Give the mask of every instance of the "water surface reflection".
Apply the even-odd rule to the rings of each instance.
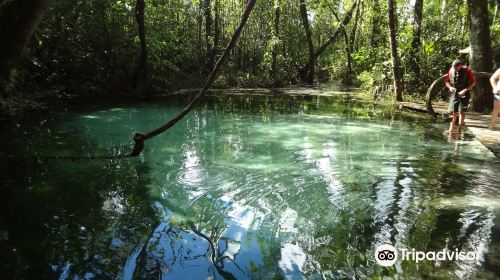
[[[500,276],[499,223],[500,197],[498,172],[500,165],[491,153],[471,138],[450,143],[442,133],[447,127],[422,118],[341,98],[272,98],[261,97],[210,97],[182,122],[163,135],[148,142],[144,155],[134,160],[78,161],[31,160],[26,157],[4,157],[0,162],[2,189],[0,225],[1,271],[3,279],[38,276],[42,278],[81,279],[119,278],[124,279],[337,279],[385,276],[408,278],[481,278],[494,279]],[[30,154],[71,155],[120,150],[135,130],[153,128],[175,114],[180,108],[174,99],[167,104],[90,109],[78,113],[61,115],[42,123],[23,123],[11,129],[13,138],[4,136],[5,154],[25,155]],[[480,262],[399,262],[391,269],[379,267],[373,257],[373,248],[383,243],[425,251],[447,249],[473,250],[481,253]]]

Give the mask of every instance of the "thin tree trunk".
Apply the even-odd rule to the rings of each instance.
[[[220,0],[214,0],[214,11],[215,15],[214,20],[214,28],[213,32],[214,34],[213,38],[214,38],[213,42],[213,46],[211,52],[211,57],[209,61],[210,63],[209,68],[210,66],[210,71],[213,67],[213,65],[216,60],[217,51],[220,39],[220,21],[219,4]]]
[[[304,66],[299,69],[299,73],[306,73],[304,74],[310,73],[309,69],[311,69],[310,64],[311,66],[311,59],[313,62],[313,64],[315,64],[316,59],[334,42],[336,41],[338,36],[341,35],[342,31],[352,18],[353,13],[357,5],[357,1],[356,0],[353,4],[353,5],[349,11],[345,16],[343,20],[330,38],[323,43],[313,54],[313,57],[309,56],[309,62]],[[301,6],[301,16],[302,14],[302,4]],[[303,2],[303,0],[300,1]],[[303,15],[302,18],[303,20]],[[311,43],[312,45],[312,40]]]
[[[221,56],[216,63],[212,71],[209,75],[203,87],[200,91],[178,115],[165,124],[158,128],[145,134],[140,133],[136,133],[133,139],[135,144],[130,156],[133,157],[140,155],[140,154],[144,148],[144,141],[152,138],[162,133],[180,121],[183,117],[189,113],[199,99],[204,95],[215,80],[221,67],[225,62],[236,45],[237,42],[255,4],[256,0],[248,0],[240,22],[231,39]]]
[[[277,58],[279,43],[278,45],[280,33],[279,32],[280,13],[281,5],[281,0],[275,0],[274,3],[275,8],[274,21],[274,34],[272,52],[272,56],[271,75],[273,83],[273,87],[277,87],[279,86],[279,82],[277,76]]]
[[[498,12],[498,7],[500,4],[500,0],[496,0],[495,5],[495,11],[492,23],[493,27],[495,25]]]
[[[348,34],[345,28],[342,28],[342,32],[344,37],[345,43],[345,49],[347,61],[347,69],[346,74],[343,80],[344,85],[352,85],[352,60],[350,42]],[[331,9],[332,13],[336,19],[340,22],[340,20],[337,14],[334,10],[335,9]]]
[[[147,59],[148,55],[147,48],[146,32],[145,25],[145,0],[136,0],[136,6],[135,15],[138,28],[138,32],[140,41],[140,47],[141,49],[139,58],[138,63],[136,67],[134,81],[134,87],[145,83],[147,79]]]
[[[212,53],[213,48],[212,43],[212,25],[213,21],[211,13],[211,1],[209,0],[204,0],[204,4],[205,24],[205,29],[206,51],[207,54],[206,59],[206,71],[209,72],[213,69]]]
[[[420,67],[419,54],[421,46],[421,34],[422,26],[423,6],[424,0],[416,0],[414,8],[413,29],[413,35],[411,47],[409,57],[410,55],[410,64],[414,73],[415,78],[413,82],[417,82],[420,75]]]
[[[300,0],[300,10],[303,26],[306,34],[306,38],[308,47],[309,58],[306,70],[307,72],[305,81],[309,84],[313,84],[314,80],[315,56],[313,43],[312,40],[312,36],[309,23],[307,11],[307,8],[305,4],[304,0]]]
[[[398,54],[397,33],[396,27],[397,23],[395,12],[395,0],[387,0],[387,8],[389,36],[390,48],[391,52],[393,73],[394,87],[394,91],[397,101],[403,101],[402,94],[402,75],[400,67],[400,63]]]
[[[353,3],[353,4],[349,11],[345,16],[339,27],[336,30],[332,36],[322,45],[317,49],[314,55],[316,60],[333,42],[335,42],[338,36],[342,33],[342,28],[343,30],[348,23],[349,25],[349,23],[352,18],[352,16],[354,11],[357,6],[357,1]]]
[[[8,78],[8,74],[31,37],[34,31],[38,25],[44,14],[51,4],[52,0],[17,0],[13,1],[5,1],[0,8],[0,38],[2,38],[2,43],[0,43],[0,97],[3,96],[3,83]]]
[[[372,10],[371,29],[370,44],[372,48],[373,51],[379,46],[385,42],[385,36],[382,36],[381,32],[383,29],[379,27],[383,26],[384,22],[383,15],[379,0],[372,0]]]
[[[203,46],[202,40],[202,36],[203,18],[202,13],[200,12],[197,17],[198,25],[198,50],[201,50]],[[199,1],[199,7],[200,11],[203,11],[204,6],[202,1]],[[199,54],[197,58],[199,62],[199,60],[201,57]],[[201,66],[200,69],[202,68]]]
[[[489,28],[489,21],[488,2],[485,0],[467,0],[468,7],[469,29],[469,39],[471,50],[471,66],[474,71],[489,72],[492,70],[492,55],[491,40]],[[486,109],[492,109],[492,89],[487,79],[482,79],[478,79],[476,88],[472,95],[472,109],[477,112],[482,112]]]
[[[344,28],[343,31],[345,42],[345,49],[347,60],[347,70],[343,83],[346,85],[352,85],[352,72],[353,74],[352,65],[352,58],[350,45],[351,43],[348,36],[348,35]]]
[[[355,49],[358,49],[355,47],[357,36],[357,32],[360,15],[361,5],[361,0],[359,0],[357,1],[357,5],[356,12],[354,18],[354,23],[350,33],[350,52],[353,53]]]

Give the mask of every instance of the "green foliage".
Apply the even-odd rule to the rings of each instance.
[[[130,82],[139,58],[140,46],[135,15],[135,1],[129,0],[111,1],[98,1],[69,0],[55,2],[44,18],[18,65],[11,75],[10,89],[30,92],[55,88],[74,93],[85,93],[89,91],[112,93],[132,90]],[[203,7],[204,1],[164,0],[146,0],[145,20],[148,52],[148,85],[160,90],[170,90],[182,87],[200,87],[207,74],[206,63],[213,52],[216,58],[228,42],[240,18],[245,1],[225,0],[211,1],[211,27],[207,34],[206,16]],[[252,14],[239,42],[216,84],[217,87],[238,87],[271,86],[273,82],[273,62],[276,70],[274,77],[280,85],[300,83],[299,71],[308,60],[308,51],[297,0],[281,0],[277,1],[259,1]],[[414,73],[411,66],[413,7],[410,1],[397,1],[399,55],[404,75],[406,95],[422,96],[427,86],[437,77],[446,71],[450,62],[458,56],[458,50],[468,47],[467,8],[463,1],[425,1],[420,51],[416,53],[421,71],[420,76]],[[352,19],[345,29],[349,37],[353,76],[365,88],[384,87],[392,83],[387,36],[386,1],[365,0],[361,3],[359,20]],[[355,0],[310,0],[305,2],[309,13],[314,45],[316,49],[330,38],[340,24],[332,12],[342,19]],[[323,54],[318,57],[316,68],[318,82],[341,80],[346,76],[348,63],[344,37],[341,33]],[[492,42],[498,42],[500,35],[500,21],[495,14],[495,2],[491,1]],[[275,12],[279,5],[279,34],[274,31]],[[206,47],[217,43],[215,31],[216,25],[218,29],[218,42],[212,51]],[[273,61],[273,50],[277,52]]]

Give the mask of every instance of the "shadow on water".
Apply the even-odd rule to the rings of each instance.
[[[0,201],[0,230],[3,238],[0,240],[1,256],[0,274],[2,279],[42,279],[65,278],[75,274],[85,278],[101,277],[112,278],[122,266],[134,244],[141,241],[140,237],[147,233],[156,220],[156,214],[147,190],[148,180],[142,175],[148,172],[148,164],[122,160],[94,162],[34,161],[23,159],[4,158],[0,163],[0,170],[2,182]]]
[[[0,275],[2,279],[26,278],[93,279],[285,279],[335,279],[377,277],[425,278],[464,279],[476,277],[494,279],[499,276],[500,242],[498,235],[500,199],[498,172],[500,165],[491,153],[470,137],[449,141],[444,134],[445,125],[432,123],[429,119],[345,97],[220,96],[207,98],[181,123],[149,143],[143,155],[136,159],[67,161],[63,160],[29,160],[29,154],[59,156],[117,152],[136,130],[154,128],[175,114],[187,98],[180,96],[155,104],[101,106],[14,123],[5,123],[0,171]],[[480,260],[473,262],[460,261],[422,262],[398,261],[394,267],[386,268],[377,265],[373,257],[373,248],[384,243],[419,250],[461,249],[480,252]]]

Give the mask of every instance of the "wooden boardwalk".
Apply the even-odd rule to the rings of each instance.
[[[470,132],[485,146],[494,153],[497,158],[500,158],[500,117],[497,121],[497,130],[495,131],[488,129],[490,122],[490,115],[484,115],[477,113],[472,112],[468,112],[465,121],[465,125]],[[403,102],[398,103],[400,109],[408,109],[423,112],[427,112],[425,103]],[[448,110],[447,112],[448,105],[447,103],[439,102],[433,104],[434,111],[438,114],[445,115],[449,115]]]

